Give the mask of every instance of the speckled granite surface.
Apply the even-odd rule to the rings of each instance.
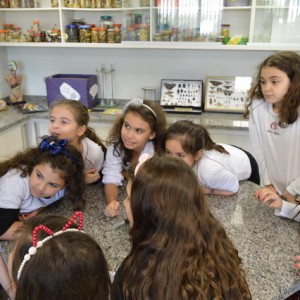
[[[168,123],[173,123],[178,120],[187,119],[192,121],[196,123],[200,123],[205,126],[211,129],[242,130],[248,130],[248,121],[244,119],[242,114],[224,113],[217,113],[205,112],[200,115],[192,114],[173,114],[167,113],[167,119]],[[12,106],[8,106],[6,111],[0,111],[0,132],[8,129],[30,119],[48,119],[48,113],[46,112],[41,113],[23,114],[18,111]],[[117,116],[113,115],[105,115],[101,112],[90,112],[90,122],[113,122]],[[36,97],[32,99],[26,99],[28,103],[35,103],[43,105],[47,107],[47,101],[42,97]],[[119,108],[121,108],[123,102],[120,102]]]
[[[300,288],[300,278],[292,267],[293,263],[292,259],[295,254],[300,253],[298,228],[299,224],[295,222],[275,216],[272,210],[262,205],[252,196],[257,186],[249,182],[243,182],[238,193],[231,197],[209,196],[208,200],[213,213],[223,224],[229,236],[236,246],[243,261],[252,294],[254,300],[284,299]],[[120,216],[114,219],[106,218],[102,212],[105,207],[103,186],[99,184],[88,187],[86,194],[87,205],[85,211],[85,230],[96,238],[101,246],[112,270],[116,270],[119,265],[130,249],[130,244],[127,225],[114,230],[113,226],[123,221],[125,215],[122,205]],[[63,201],[56,207],[47,208],[47,212],[55,213],[67,216],[73,215],[69,203]],[[8,252],[13,243],[1,241],[0,245]],[[123,186],[119,199],[123,200],[125,196],[125,190]]]

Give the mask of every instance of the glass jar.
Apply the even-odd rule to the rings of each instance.
[[[100,21],[99,27],[104,27],[108,29],[113,29],[113,23],[114,25],[112,18],[112,16],[101,16]]]
[[[115,43],[115,34],[114,29],[110,28],[111,29],[107,29],[107,43]]]
[[[9,4],[7,0],[1,0],[0,3],[0,8],[9,8]]]
[[[136,41],[136,32],[134,28],[132,27],[128,27],[127,30],[127,40],[130,41]]]
[[[66,27],[66,42],[72,42],[77,43],[79,41],[78,38],[78,26],[75,24],[68,24]]]
[[[52,8],[56,8],[59,7],[59,1],[57,0],[51,0],[51,6]]]
[[[121,34],[121,30],[119,29],[114,29],[114,33],[115,43],[121,43],[122,39]]]
[[[64,3],[65,7],[72,8],[80,8],[80,5],[79,0],[65,0]]]
[[[79,42],[82,43],[90,43],[91,41],[91,30],[90,26],[86,25],[81,25],[79,28]]]
[[[106,35],[107,35],[106,31],[108,30],[104,27],[100,27],[98,31],[98,37],[99,43],[106,43],[107,39]]]
[[[140,26],[139,39],[141,41],[149,41],[149,26],[145,25],[147,24],[143,24]]]
[[[37,21],[33,21],[33,24],[32,29],[33,33],[40,33],[41,29],[40,26],[40,22],[36,20]]]
[[[99,42],[99,38],[98,31],[99,33],[99,28],[95,27],[94,27],[92,28],[91,29],[91,42],[93,43],[97,43]]]
[[[114,0],[103,0],[102,3],[103,8],[114,8]]]
[[[8,24],[3,24],[3,29],[8,30],[14,30],[14,25],[10,23],[9,24],[7,23]]]
[[[229,37],[230,35],[230,24],[221,24],[221,30],[220,35],[224,37],[225,39],[225,37]]]
[[[20,1],[18,0],[9,0],[10,9],[11,8],[20,8]]]
[[[37,33],[34,33],[33,37],[33,41],[36,42],[41,42],[41,33],[35,32]]]
[[[3,29],[4,30],[0,30],[0,42],[7,42],[8,40],[8,34],[9,30]]]

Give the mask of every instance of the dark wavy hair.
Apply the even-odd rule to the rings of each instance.
[[[151,130],[156,133],[155,137],[152,141],[154,142],[155,151],[157,152],[163,150],[163,141],[165,133],[166,127],[166,119],[165,114],[159,105],[153,101],[148,100],[144,100],[143,103],[151,108],[155,112],[156,116],[146,107],[142,105],[135,105],[129,106],[124,114],[120,115],[118,119],[115,122],[112,128],[106,141],[108,144],[112,144],[114,147],[114,156],[120,156],[121,151],[125,151],[125,155],[123,161],[125,164],[131,161],[132,157],[132,150],[126,149],[122,140],[121,135],[121,131],[124,121],[125,117],[128,112],[131,112],[139,115],[143,120],[149,124]]]
[[[222,146],[215,143],[211,138],[207,129],[203,126],[192,122],[187,120],[181,120],[174,123],[169,126],[166,132],[165,138],[165,142],[168,140],[176,139],[180,140],[182,148],[185,152],[194,155],[200,150],[215,150],[221,153],[228,153]]]
[[[65,145],[65,150],[70,155],[71,159],[62,153],[53,156],[49,151],[41,151],[39,147],[27,149],[23,152],[20,152],[8,160],[0,162],[0,177],[7,173],[10,169],[17,169],[21,171],[21,176],[23,177],[30,176],[35,166],[37,165],[46,163],[50,165],[52,169],[60,171],[60,175],[65,181],[65,197],[71,201],[75,210],[83,209],[85,202],[83,195],[85,190],[84,171],[84,165],[81,153],[71,145]]]
[[[17,281],[17,272],[23,260],[24,256],[32,245],[32,233],[34,228],[41,224],[48,227],[55,232],[59,231],[70,220],[61,216],[49,214],[42,214],[27,220],[21,230],[21,234],[14,247],[14,254],[12,268],[13,278],[16,285],[16,300],[25,300],[29,299],[34,300],[56,300],[60,299],[69,300],[77,299],[86,300],[109,300],[111,285],[107,263],[99,244],[90,236],[83,232],[67,232],[54,237],[43,244],[25,265],[21,274],[19,281]],[[44,239],[47,235],[43,230],[39,231],[38,240]],[[72,224],[69,228],[77,228],[77,224]]]
[[[245,118],[249,116],[249,110],[252,103],[255,99],[263,99],[263,95],[260,84],[260,80],[261,72],[262,68],[267,67],[274,67],[278,69],[287,74],[291,84],[289,89],[284,98],[284,105],[281,106],[279,112],[279,125],[284,128],[287,124],[291,124],[295,122],[298,118],[299,114],[298,110],[300,103],[300,55],[294,52],[290,51],[282,51],[274,54],[265,59],[258,67],[258,72],[254,83],[249,92],[250,101],[247,106],[247,110],[245,114]]]
[[[88,109],[84,104],[79,101],[66,99],[62,99],[57,101],[55,101],[51,106],[50,113],[50,115],[53,109],[54,108],[60,106],[64,106],[68,108],[71,112],[75,118],[78,125],[79,126],[86,126],[86,130],[84,134],[79,138],[82,139],[86,137],[93,141],[102,147],[104,154],[106,153],[106,147],[105,145],[99,136],[98,136],[93,128],[88,126],[89,122],[89,114]]]
[[[185,300],[196,299],[205,300],[210,299],[227,300],[252,299],[238,252],[229,238],[220,222],[210,212],[207,201],[202,192],[197,178],[192,169],[183,161],[179,159],[160,155],[156,155],[142,165],[132,183],[130,202],[134,224],[130,231],[132,246],[130,253],[123,262],[123,291],[124,299],[180,299]]]

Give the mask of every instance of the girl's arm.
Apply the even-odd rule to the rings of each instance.
[[[108,217],[116,217],[119,213],[119,206],[120,204],[118,200],[119,189],[117,188],[119,187],[114,184],[107,184],[104,186],[106,202],[106,207],[104,211],[104,214]]]
[[[236,193],[229,191],[217,189],[214,189],[203,186],[202,185],[202,190],[204,194],[213,195],[219,195],[228,196],[233,195]]]
[[[14,299],[15,297],[15,290],[14,285],[8,273],[7,267],[2,255],[2,253],[0,253],[0,283],[4,290],[5,290],[9,297],[9,299]]]

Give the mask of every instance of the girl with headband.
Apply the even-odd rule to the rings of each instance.
[[[13,240],[17,238],[16,229],[21,226],[23,221],[39,213],[45,207],[62,198],[63,196],[69,199],[73,205],[74,209],[82,209],[85,203],[83,196],[85,186],[83,168],[83,161],[82,156],[79,151],[69,144],[67,140],[58,140],[54,137],[45,136],[38,147],[26,150],[5,161],[0,162],[0,240]]]
[[[137,163],[140,155],[144,153],[152,155],[156,152],[163,149],[163,140],[166,128],[166,120],[165,115],[159,104],[154,102],[135,98],[127,103],[124,108],[122,114],[116,121],[109,135],[107,142],[109,144],[103,170],[103,183],[105,186],[106,207],[103,213],[109,217],[114,217],[118,215],[119,211],[118,191],[118,186],[121,186],[126,172],[131,164]]]
[[[8,268],[13,281],[13,288],[16,292],[15,300],[21,300],[25,299],[38,300],[42,299],[55,300],[59,299],[70,300],[76,299],[87,300],[110,300],[110,295],[111,285],[107,262],[99,244],[89,235],[83,231],[83,217],[82,213],[77,211],[70,220],[64,217],[56,215],[41,215],[34,217],[27,221],[21,229],[19,237],[15,243],[13,250],[9,258]]]

